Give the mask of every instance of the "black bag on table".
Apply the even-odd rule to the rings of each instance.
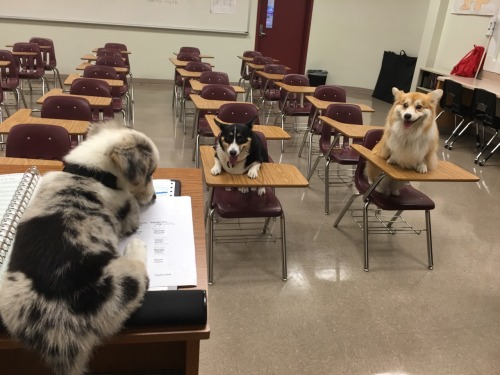
[[[382,65],[376,85],[372,95],[375,98],[382,100],[386,102],[393,103],[394,99],[392,92],[392,88],[395,87],[406,92],[410,91],[417,59],[416,57],[407,56],[404,50],[401,50],[399,54],[389,51],[384,51]]]

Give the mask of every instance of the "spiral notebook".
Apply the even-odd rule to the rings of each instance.
[[[31,167],[24,173],[17,173],[0,175],[0,255],[0,276],[3,271],[3,266],[8,260],[13,243],[17,226],[21,217],[29,203],[39,181],[41,177],[40,173],[36,167]]]

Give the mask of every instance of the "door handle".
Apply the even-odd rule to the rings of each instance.
[[[264,29],[264,25],[262,24],[260,24],[259,31],[259,36],[262,37],[266,35],[267,34],[263,31]]]

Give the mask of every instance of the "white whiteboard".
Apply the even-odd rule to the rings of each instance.
[[[79,0],[52,0],[48,1],[34,0],[25,0],[23,1],[10,1],[8,6],[0,6],[0,18],[5,18],[95,24],[155,28],[247,34],[249,29],[250,0]]]

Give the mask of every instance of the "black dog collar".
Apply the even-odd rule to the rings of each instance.
[[[118,190],[117,183],[117,177],[111,173],[102,171],[94,170],[90,169],[86,167],[74,164],[66,164],[63,170],[65,172],[85,177],[89,177],[94,179],[109,188],[116,190]]]

